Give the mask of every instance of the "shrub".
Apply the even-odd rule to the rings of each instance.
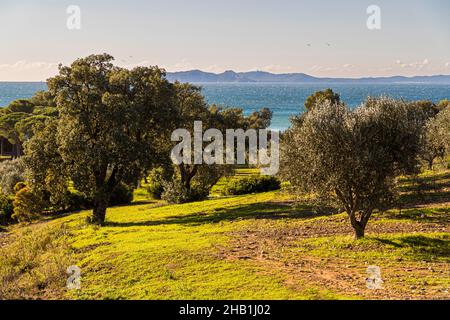
[[[281,189],[281,182],[276,178],[272,176],[254,176],[230,181],[224,188],[223,192],[227,195],[239,195],[255,193],[266,192]]]
[[[56,299],[66,293],[66,287],[67,275],[66,271],[68,266],[75,264],[75,260],[69,245],[70,233],[66,224],[51,226],[45,225],[34,228],[22,228],[17,231],[17,236],[20,241],[15,241],[6,246],[0,247],[0,295],[1,299],[29,299],[39,297],[45,297],[45,299]]]
[[[209,189],[205,188],[198,184],[192,184],[189,189],[184,186],[179,180],[175,180],[163,183],[164,189],[162,195],[162,199],[172,204],[177,204],[186,203],[203,200],[207,198],[209,194]]]
[[[13,204],[14,206],[14,212],[12,218],[20,222],[25,221],[31,221],[40,215],[44,210],[45,204],[41,196],[37,194],[32,191],[27,187],[22,189],[15,195]]]
[[[112,206],[123,205],[131,203],[133,200],[133,188],[123,183],[119,183],[112,193],[109,201],[109,205]]]
[[[0,163],[0,186],[1,192],[7,195],[15,195],[14,188],[17,183],[25,181],[24,173],[25,167],[21,159],[16,159],[14,160],[10,160],[4,161]]]
[[[67,198],[67,210],[70,211],[75,211],[91,209],[93,206],[93,201],[83,193],[76,191],[72,192],[70,192]]]
[[[158,168],[151,171],[149,178],[149,184],[147,188],[147,191],[150,196],[154,199],[160,199],[162,198],[162,194],[164,191],[164,183],[163,170],[162,168]]]
[[[12,198],[7,196],[3,194],[0,194],[0,225],[4,225],[8,224],[11,220],[12,215],[14,211],[13,200]]]

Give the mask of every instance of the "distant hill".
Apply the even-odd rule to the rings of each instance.
[[[197,83],[419,83],[442,84],[450,84],[450,75],[421,76],[411,77],[396,76],[390,77],[384,77],[348,78],[323,78],[315,77],[302,73],[294,73],[276,74],[260,71],[242,72],[226,71],[220,74],[205,72],[198,70],[191,70],[193,71],[173,72],[167,73],[167,78],[173,82],[175,81]]]

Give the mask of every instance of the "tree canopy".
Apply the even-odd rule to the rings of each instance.
[[[145,68],[139,67],[132,70],[128,70],[114,66],[112,57],[106,54],[89,56],[75,61],[69,66],[61,67],[58,75],[48,80],[49,91],[56,99],[59,117],[54,124],[56,144],[54,148],[48,148],[49,154],[36,151],[44,146],[47,138],[40,135],[35,136],[27,146],[26,161],[34,171],[34,177],[45,174],[46,168],[51,171],[57,166],[62,176],[66,176],[73,182],[76,189],[92,197],[94,202],[92,223],[104,224],[106,211],[111,194],[120,183],[135,184],[145,170],[155,165],[159,161],[157,144],[173,110],[173,87],[165,78],[164,71],[156,67]],[[54,157],[51,161],[39,159],[41,157],[47,158]],[[36,183],[43,180],[35,179]]]
[[[393,201],[395,178],[400,174],[413,173],[417,168],[417,157],[420,147],[420,138],[422,130],[423,114],[418,108],[404,102],[385,98],[370,99],[362,106],[353,111],[343,104],[326,101],[319,104],[305,115],[302,125],[296,127],[283,137],[282,150],[281,176],[286,180],[299,192],[311,193],[318,197],[335,201],[344,208],[355,231],[355,238],[363,238],[365,228],[373,211],[377,209],[382,210]]]

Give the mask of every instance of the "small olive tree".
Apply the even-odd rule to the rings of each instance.
[[[14,195],[14,188],[17,183],[25,181],[25,174],[24,176],[25,167],[23,161],[19,158],[20,159],[8,160],[0,162],[0,193],[7,195]]]
[[[446,107],[436,115],[432,117],[426,122],[425,129],[422,135],[421,145],[422,145],[420,156],[423,160],[427,162],[429,171],[433,169],[434,161],[438,158],[445,158],[446,153],[450,152],[450,107]]]
[[[306,114],[302,124],[294,126],[282,137],[281,177],[290,182],[295,189],[302,192],[315,194],[318,198],[333,200],[345,208],[357,239],[364,237],[365,229],[373,211],[385,209],[393,199],[396,176],[417,171],[417,157],[420,147],[420,140],[423,124],[423,113],[411,104],[384,98],[379,99],[368,99],[365,104],[353,111],[343,104],[326,102],[317,105]]]

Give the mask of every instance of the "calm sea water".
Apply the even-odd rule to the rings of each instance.
[[[352,107],[356,107],[364,101],[367,96],[380,96],[384,95],[407,100],[430,100],[436,102],[446,98],[450,99],[450,85],[420,84],[322,84],[286,84],[234,83],[230,84],[210,83],[201,84],[203,93],[208,102],[226,106],[243,108],[246,114],[264,107],[270,108],[274,114],[272,124],[272,129],[284,129],[289,127],[289,117],[303,111],[303,104],[307,97],[316,91],[331,88],[341,95],[342,100]],[[46,89],[46,83],[35,83],[24,82],[20,83],[0,83],[0,106],[4,106],[16,99],[31,97],[37,91]]]

